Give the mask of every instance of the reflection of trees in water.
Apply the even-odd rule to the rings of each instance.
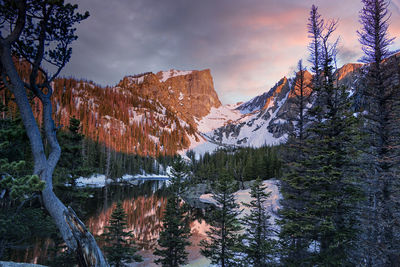
[[[49,249],[53,244],[52,240],[51,239],[47,239],[43,240],[43,239],[36,238],[31,242],[35,245],[28,247],[24,250],[15,250],[10,253],[10,259],[11,261],[20,262],[29,262],[37,264],[44,263],[49,253]]]
[[[150,249],[154,247],[161,229],[161,218],[166,206],[167,198],[163,187],[164,183],[161,181],[147,181],[138,186],[112,186],[108,188],[104,188],[97,192],[95,197],[97,201],[89,204],[93,212],[85,222],[94,235],[98,235],[102,234],[108,222],[112,212],[115,207],[117,201],[121,200],[124,209],[127,214],[127,222],[130,230],[133,234],[135,242],[139,248]]]
[[[152,250],[157,243],[162,224],[162,218],[167,202],[167,193],[165,189],[165,182],[161,181],[146,181],[138,182],[138,186],[125,185],[114,185],[104,188],[86,189],[94,196],[87,200],[82,208],[86,215],[85,223],[93,234],[97,236],[103,232],[115,207],[117,201],[121,200],[124,209],[127,214],[127,221],[129,228],[133,233],[136,244],[139,249]],[[209,227],[203,218],[205,217],[204,210],[193,208],[190,212],[190,224],[193,236],[191,238],[192,246],[188,249],[190,254],[189,259],[200,257],[199,251],[198,242],[205,237],[205,232]],[[15,252],[13,260],[23,262],[44,263],[50,252],[53,243],[51,239],[44,240],[36,239],[33,246],[23,251]],[[98,245],[102,245],[100,241]]]
[[[147,181],[139,186],[135,187],[114,186],[107,189],[105,188],[101,190],[102,198],[97,197],[96,206],[95,213],[90,215],[86,222],[87,225],[94,235],[98,235],[102,234],[110,218],[112,211],[115,207],[117,201],[121,199],[124,210],[127,214],[127,221],[129,229],[133,233],[136,244],[140,249],[153,249],[157,242],[159,234],[162,229],[162,218],[167,202],[167,196],[163,181],[151,182]],[[190,224],[192,229],[192,233],[197,237],[205,235],[205,231],[208,230],[208,226],[203,219],[205,215],[201,209],[192,209],[190,213]]]

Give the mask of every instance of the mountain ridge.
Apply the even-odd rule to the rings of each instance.
[[[172,70],[166,71],[150,72],[134,75],[127,75],[115,86],[102,87],[91,82],[69,78],[59,78],[54,83],[53,108],[56,125],[68,125],[70,117],[75,117],[82,121],[82,133],[90,138],[121,152],[152,156],[171,155],[191,150],[200,154],[213,151],[219,147],[231,147],[273,145],[284,142],[288,132],[294,127],[290,120],[294,115],[293,97],[296,90],[296,77],[283,77],[269,90],[243,103],[231,105],[222,105],[215,89],[210,69],[186,71]],[[347,86],[349,90],[356,91],[365,65],[354,63],[347,63],[336,71],[337,82],[341,85]],[[35,115],[40,123],[41,117],[40,103],[34,98],[33,102]],[[306,70],[305,77],[307,91],[311,94],[312,75]],[[27,65],[19,62],[19,71],[22,75],[29,73]],[[394,56],[396,60],[400,57],[400,53]]]

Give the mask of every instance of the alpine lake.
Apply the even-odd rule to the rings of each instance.
[[[121,201],[124,209],[127,214],[128,231],[132,231],[134,241],[139,254],[143,257],[143,262],[128,264],[132,266],[142,267],[147,266],[156,266],[153,261],[156,257],[153,254],[154,249],[157,245],[159,234],[162,229],[162,218],[166,207],[168,194],[167,193],[168,179],[150,178],[143,179],[137,179],[128,183],[109,184],[104,187],[96,188],[81,188],[76,190],[87,190],[91,196],[82,206],[85,216],[82,220],[94,236],[99,236],[104,232],[105,228],[108,224],[111,214],[117,203]],[[210,228],[204,218],[205,212],[212,207],[205,204],[200,207],[191,207],[189,214],[191,231],[192,236],[190,238],[191,245],[187,247],[188,257],[188,266],[209,266],[209,261],[200,254],[199,242],[206,237],[206,231]],[[34,246],[28,248],[15,254],[14,261],[43,264],[48,256],[50,244],[53,241],[49,240],[37,240]]]

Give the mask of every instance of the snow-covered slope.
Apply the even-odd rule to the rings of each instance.
[[[293,119],[296,115],[295,93],[298,89],[298,85],[296,77],[288,79],[284,77],[272,88],[267,92],[254,98],[247,102],[241,104],[221,106],[218,108],[213,108],[208,115],[204,117],[200,120],[196,120],[198,133],[203,137],[195,142],[191,142],[190,149],[197,153],[202,154],[209,152],[221,147],[259,147],[265,145],[276,145],[286,141],[288,134],[293,128]],[[346,64],[336,72],[339,83],[351,89],[357,87],[356,83],[360,74],[361,64]],[[311,90],[312,74],[306,71],[304,75],[304,85],[306,94],[311,94]],[[313,101],[311,97],[307,106],[311,106]]]
[[[219,144],[208,137],[213,134],[214,130],[215,130],[233,121],[241,119],[243,115],[236,109],[238,105],[225,105],[217,108],[213,107],[208,115],[200,119],[196,119],[197,128],[198,132],[197,136],[197,140],[194,135],[189,137],[191,142],[190,147],[186,150],[193,150],[197,155],[202,155],[207,152],[212,152],[217,149],[224,146],[224,144]]]
[[[242,114],[236,109],[238,105],[224,105],[226,106],[221,106],[217,108],[213,107],[208,115],[199,120],[196,121],[198,125],[198,130],[201,132],[206,134],[211,132],[214,130],[223,126],[230,121],[235,121],[242,118]]]
[[[258,147],[265,145],[276,145],[286,140],[286,134],[278,135],[275,133],[276,127],[272,129],[271,124],[280,122],[275,121],[278,113],[286,102],[290,93],[290,80],[283,78],[270,91],[243,104],[229,105],[211,109],[211,112],[200,120],[196,121],[198,126],[198,131],[202,137],[200,141],[192,142],[189,149],[193,150],[196,154],[203,154],[222,147],[243,147],[247,146]]]

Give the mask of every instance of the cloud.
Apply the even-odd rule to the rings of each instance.
[[[316,0],[295,1],[291,0],[206,0],[198,1],[176,0],[119,0],[109,1],[87,0],[70,0],[79,4],[81,10],[89,10],[92,15],[78,26],[79,39],[74,45],[72,58],[63,74],[90,79],[103,85],[114,85],[125,75],[151,71],[156,72],[173,68],[186,70],[210,68],[214,78],[215,87],[222,101],[228,103],[249,99],[268,90],[283,76],[291,74],[291,68],[300,58],[307,59],[307,46],[308,42],[306,25],[310,6],[314,3],[320,6],[320,11],[324,17],[336,17],[342,20],[337,32],[342,36],[342,53],[340,59],[344,62],[357,58],[357,49],[361,51],[357,43],[358,11],[361,7],[360,1],[338,0],[334,1]],[[400,32],[400,25],[397,12],[392,18],[392,25],[396,32]]]

